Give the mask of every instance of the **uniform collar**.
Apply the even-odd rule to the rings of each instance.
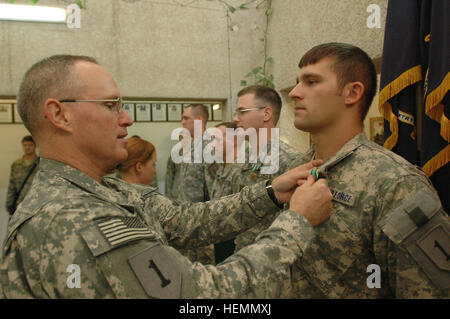
[[[352,154],[358,148],[362,145],[368,142],[368,140],[364,132],[359,134],[355,136],[345,144],[339,150],[339,151],[327,160],[325,162],[319,169],[321,171],[325,171],[331,168]],[[308,153],[309,155],[311,151],[311,159],[314,152],[314,144]]]
[[[57,176],[82,189],[94,195],[94,196],[110,202],[116,203],[123,206],[130,206],[129,196],[124,196],[121,192],[121,186],[128,184],[117,179],[116,185],[121,185],[116,187],[111,187],[113,183],[110,182],[111,178],[107,177],[102,178],[105,185],[98,182],[83,172],[65,163],[57,161],[51,159],[41,158],[40,165],[40,170],[44,176]],[[128,185],[131,190],[132,185]]]

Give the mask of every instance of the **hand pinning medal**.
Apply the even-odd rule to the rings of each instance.
[[[316,181],[321,178],[326,178],[326,173],[324,172],[319,171],[319,169],[315,168],[313,169],[311,169],[310,174],[311,175],[313,176],[315,181]]]

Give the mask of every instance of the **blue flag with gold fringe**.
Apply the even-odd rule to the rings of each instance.
[[[447,212],[450,213],[450,163],[450,125],[449,121],[450,113],[450,98],[448,93],[450,84],[450,0],[433,0],[431,1],[423,1],[421,11],[421,28],[420,32],[422,59],[422,73],[424,80],[424,113],[422,123],[422,136],[421,159],[420,164],[425,172],[430,178],[438,192]]]
[[[402,156],[413,164],[417,164],[418,158],[418,152],[416,138],[416,89],[415,84],[422,80],[421,57],[420,45],[417,39],[419,33],[420,17],[420,2],[416,0],[389,1],[388,6],[383,52],[379,102],[380,110],[385,119],[384,140],[385,147]]]
[[[450,128],[449,120],[450,110],[448,91],[450,84],[449,72],[450,66],[450,0],[390,0],[388,5],[383,52],[379,104],[379,109],[385,120],[384,143],[385,147],[402,156],[412,163],[421,167],[433,183],[439,194],[445,210],[450,213],[450,198],[449,194],[450,184],[450,148],[449,144]],[[418,99],[417,85],[423,86],[423,98]],[[421,134],[421,145],[418,146],[416,133]],[[420,131],[417,132],[418,117],[421,121]],[[423,103],[423,107],[417,108],[418,103]],[[416,109],[420,109],[422,113],[416,114]]]

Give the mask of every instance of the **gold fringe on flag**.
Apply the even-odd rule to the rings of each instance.
[[[400,92],[405,88],[418,82],[422,80],[422,68],[420,64],[411,68],[404,72],[398,77],[390,83],[383,88],[380,92],[379,97],[379,111],[383,116],[390,124],[391,135],[387,138],[383,146],[391,151],[398,141],[398,121],[397,117],[392,110],[392,105],[387,101],[396,95]]]
[[[450,140],[450,124],[448,119],[444,113],[444,106],[441,102],[447,93],[450,87],[450,73],[447,73],[442,82],[438,87],[428,94],[426,99],[425,112],[429,117],[437,122],[441,124],[441,135],[448,143]]]
[[[390,128],[391,134],[386,140],[383,146],[387,149],[392,150],[393,147],[397,144],[398,140],[398,119],[396,115],[392,112],[392,107],[390,103],[386,101],[384,111],[385,113],[383,114],[384,118],[388,120],[390,124]]]
[[[422,168],[428,177],[432,176],[433,174],[443,166],[447,164],[450,160],[450,145],[447,145],[447,146],[427,162]]]
[[[442,82],[438,87],[428,94],[425,105],[425,113],[432,119],[441,124],[441,128],[440,133],[444,140],[448,142],[450,141],[450,123],[444,112],[444,105],[441,103],[448,91],[450,86],[450,73],[447,73]],[[450,161],[450,145],[448,145],[432,158],[423,166],[423,170],[427,175],[429,177],[433,175],[439,169]]]

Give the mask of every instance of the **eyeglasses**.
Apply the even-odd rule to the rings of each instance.
[[[122,99],[123,98],[119,97],[115,99],[111,99],[91,100],[81,100],[69,99],[59,100],[60,103],[64,103],[83,102],[91,102],[106,103],[103,105],[114,111],[118,113],[123,109]]]
[[[264,106],[260,106],[262,107],[246,108],[240,108],[236,109],[236,110],[233,114],[233,116],[241,116],[245,113],[250,111],[263,109],[266,107]]]

